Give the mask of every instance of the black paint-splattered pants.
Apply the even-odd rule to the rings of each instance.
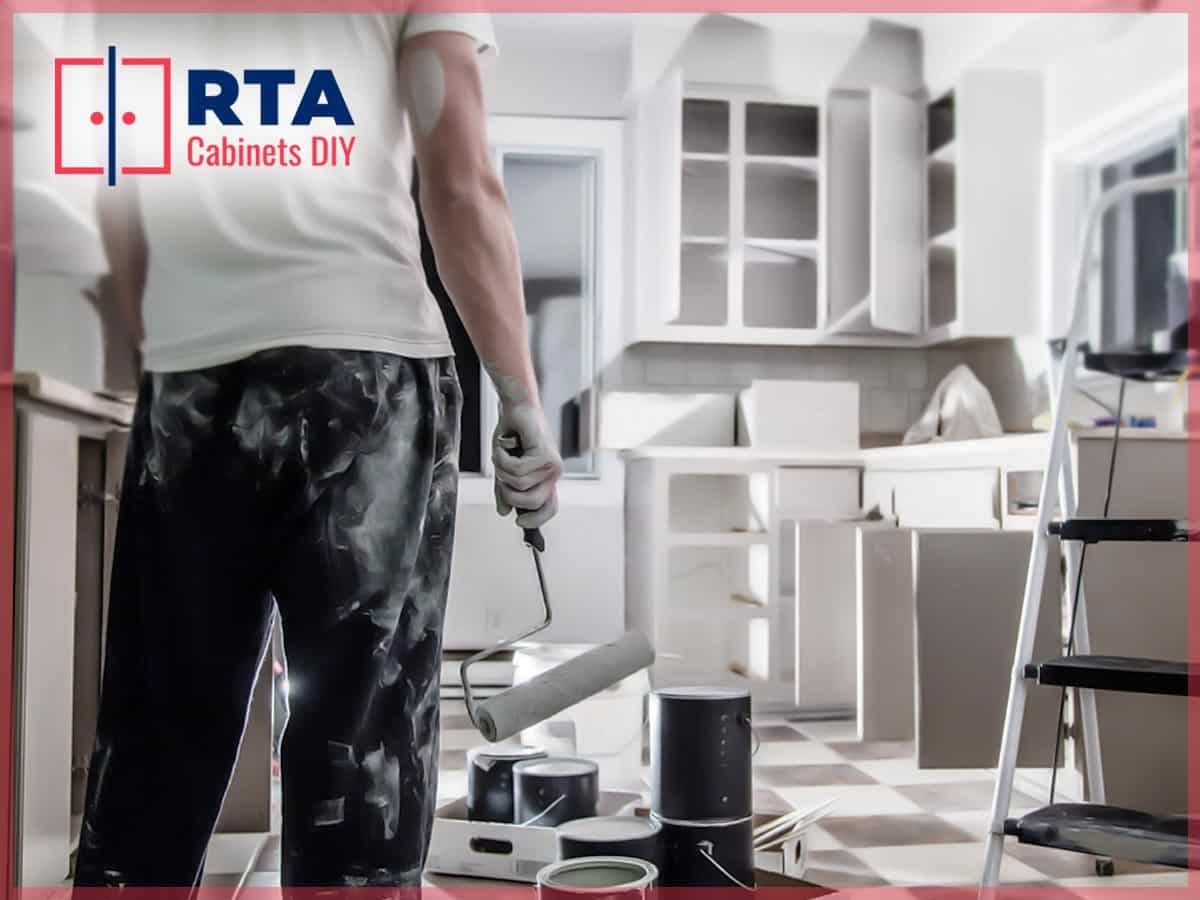
[[[454,528],[460,390],[451,359],[409,359],[385,354],[290,347],[267,351],[231,364],[199,371],[147,375],[140,393],[126,466],[116,542],[100,715],[76,868],[77,885],[189,886],[196,883],[238,750],[251,693],[278,607],[289,673],[290,717],[282,744],[283,884],[318,886],[416,884],[425,858],[436,792],[441,637]]]

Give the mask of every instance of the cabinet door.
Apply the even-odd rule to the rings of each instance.
[[[870,92],[870,270],[871,274],[870,321],[874,328],[906,334],[920,334],[923,329],[923,276],[925,253],[923,234],[923,192],[925,164],[921,140],[924,111],[921,104],[905,96],[873,87]]]
[[[640,288],[635,295],[641,299],[633,313],[635,326],[655,328],[678,319],[680,311],[680,260],[682,141],[682,71],[676,65],[644,96],[635,113],[635,145],[632,207],[636,210],[636,232],[638,237],[634,251]]]

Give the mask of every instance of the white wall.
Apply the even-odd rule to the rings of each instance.
[[[499,54],[485,62],[483,72],[485,101],[489,113],[510,115],[560,116],[578,118],[621,118],[624,113],[623,106],[629,71],[627,52],[617,49],[594,51],[551,45],[535,48],[519,46],[502,46]]]
[[[1048,71],[1047,138],[1050,144],[1065,139],[1074,131],[1088,128],[1146,93],[1155,91],[1172,82],[1184,83],[1187,76],[1187,15],[1179,13],[1147,14],[1132,22],[1112,22],[1113,31],[1123,24],[1127,30],[1110,40],[1099,40],[1059,59]]]
[[[1057,27],[1062,31],[1054,61],[1047,66],[1046,170],[1048,203],[1043,220],[1043,326],[1047,335],[1059,335],[1066,327],[1068,303],[1084,207],[1079,160],[1131,121],[1152,113],[1169,96],[1180,117],[1186,113],[1187,25],[1183,14],[1158,13],[1136,16],[1104,14],[1039,17],[1044,39]],[[1045,370],[1045,345],[1041,336],[964,348],[960,354],[992,391],[1006,428],[1027,427],[1031,417],[1048,410]],[[1161,427],[1179,427],[1184,395],[1174,387],[1127,386],[1126,412],[1157,416]],[[1115,407],[1118,385],[1114,378],[1091,379],[1085,387]],[[1070,407],[1070,415],[1088,419],[1105,413],[1101,408],[1080,396]]]

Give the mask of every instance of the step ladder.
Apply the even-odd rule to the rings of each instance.
[[[1187,185],[1186,171],[1127,180],[1102,193],[1089,211],[1075,268],[1070,322],[1066,338],[1053,344],[1050,371],[1052,403],[1048,458],[1041,489],[1012,671],[981,884],[985,888],[997,885],[1006,836],[1021,842],[1096,856],[1098,873],[1112,873],[1111,858],[1181,867],[1200,861],[1200,841],[1189,834],[1185,816],[1162,817],[1106,805],[1095,699],[1096,690],[1191,696],[1200,695],[1200,677],[1184,662],[1092,655],[1081,572],[1089,544],[1110,541],[1153,541],[1186,542],[1200,537],[1187,522],[1171,519],[1116,519],[1102,518],[1078,518],[1067,423],[1077,364],[1120,377],[1122,402],[1126,380],[1182,377],[1197,370],[1197,354],[1187,349],[1158,353],[1092,353],[1084,339],[1084,313],[1093,242],[1104,213],[1120,201],[1142,194],[1179,190]],[[1053,803],[1053,780],[1050,804],[1016,819],[1008,818],[1027,691],[1038,686],[1078,690],[1080,727],[1087,768],[1088,803]],[[1056,659],[1033,660],[1032,653],[1052,535],[1061,540],[1072,609],[1066,654]],[[1119,408],[1109,472],[1109,496],[1120,433]],[[1056,492],[1061,521],[1051,522]]]

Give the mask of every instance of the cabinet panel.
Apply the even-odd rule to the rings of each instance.
[[[994,468],[912,472],[895,472],[890,474],[894,513],[901,527],[949,528],[999,528],[999,470]]]
[[[871,274],[870,315],[872,326],[890,331],[916,335],[924,329],[922,304],[924,244],[921,233],[924,162],[921,146],[923,108],[918,102],[899,94],[877,88],[870,91],[870,270]]]
[[[1028,532],[918,531],[916,537],[916,585],[918,698],[917,711],[917,755],[920,768],[994,768],[998,756],[1032,537]],[[1018,765],[1048,768],[1053,755],[1059,693],[1053,689],[1033,688],[1028,692]],[[1034,646],[1034,659],[1058,656],[1062,623],[1060,600],[1063,585],[1057,565],[1047,566]],[[1050,550],[1052,560],[1059,557],[1056,540]]]
[[[676,320],[680,314],[679,244],[682,212],[681,199],[683,127],[683,90],[681,69],[673,66],[644,98],[635,115],[635,149],[632,207],[636,212],[637,243],[634,249],[640,284],[634,325],[645,316],[644,324],[651,327]]]
[[[824,469],[783,467],[778,470],[776,485],[779,518],[849,518],[859,514],[859,488],[860,470],[856,468]]]

